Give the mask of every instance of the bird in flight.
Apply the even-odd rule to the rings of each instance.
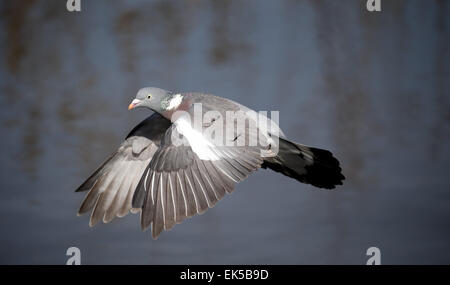
[[[129,109],[145,107],[155,112],[135,127],[116,150],[75,192],[88,191],[78,211],[78,216],[91,211],[89,226],[92,227],[100,221],[108,223],[116,217],[122,217],[130,213],[139,213],[142,231],[152,225],[152,236],[155,240],[163,230],[168,230],[185,219],[204,212],[215,205],[224,196],[233,192],[235,183],[240,182],[253,172],[261,168],[270,169],[302,182],[319,188],[332,189],[344,180],[338,160],[327,150],[305,146],[288,140],[275,122],[263,114],[255,116],[256,112],[234,101],[209,94],[195,93],[175,93],[154,87],[147,87],[139,90]]]

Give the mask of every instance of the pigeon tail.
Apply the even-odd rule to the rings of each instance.
[[[337,185],[342,185],[342,181],[346,178],[342,174],[339,162],[330,151],[306,146],[289,141],[285,139],[279,138],[279,153],[274,157],[265,159],[264,163],[261,167],[268,168],[304,183],[310,184],[319,188],[332,189]]]

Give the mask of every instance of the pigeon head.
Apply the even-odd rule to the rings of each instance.
[[[153,87],[146,87],[139,90],[135,98],[131,103],[128,108],[130,110],[139,107],[146,107],[158,113],[163,113],[169,110],[176,108],[182,101],[182,97],[179,93],[174,95],[172,92],[162,89]]]

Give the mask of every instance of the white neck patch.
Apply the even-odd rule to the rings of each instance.
[[[166,110],[171,110],[176,108],[181,104],[183,97],[181,94],[176,94],[169,102],[168,106]]]

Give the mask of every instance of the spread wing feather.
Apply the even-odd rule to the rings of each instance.
[[[144,231],[152,224],[152,237],[156,239],[162,231],[171,229],[176,223],[180,223],[185,219],[194,215],[204,213],[208,208],[212,208],[227,193],[232,193],[236,182],[242,181],[252,172],[258,169],[263,162],[258,147],[214,146],[209,146],[214,153],[219,159],[215,160],[209,160],[201,159],[180,133],[172,136],[177,130],[174,124],[166,133],[160,146],[154,154],[151,161],[143,173],[135,191],[132,203],[132,208],[142,208],[141,217],[141,226]],[[169,137],[180,137],[183,143],[170,141]]]
[[[161,138],[167,129],[171,124],[169,121],[158,114],[153,114],[133,129],[115,153],[105,162],[76,190],[77,192],[88,191],[88,192],[82,203],[78,212],[79,216],[92,210],[89,225],[93,226],[100,221],[106,223],[110,222],[116,217],[122,217],[131,212],[135,213],[139,211],[139,208],[133,208],[131,204],[134,193],[138,183],[145,170],[149,164],[160,143]]]
[[[133,130],[116,152],[77,189],[77,191],[89,191],[80,208],[79,215],[91,211],[90,227],[101,221],[108,223],[116,217],[122,217],[130,211],[134,213],[141,211],[141,226],[143,231],[152,225],[152,237],[157,238],[163,230],[170,230],[175,224],[180,223],[187,218],[204,213],[208,208],[212,208],[226,193],[231,194],[234,189],[234,184],[244,179],[251,173],[261,167],[263,160],[261,156],[259,147],[241,146],[218,146],[203,141],[201,145],[209,148],[205,153],[212,155],[216,159],[211,159],[195,151],[205,151],[199,147],[193,148],[183,134],[178,132],[177,126],[158,115],[153,115]],[[171,141],[175,138],[179,141]],[[154,126],[153,130],[150,125]]]

